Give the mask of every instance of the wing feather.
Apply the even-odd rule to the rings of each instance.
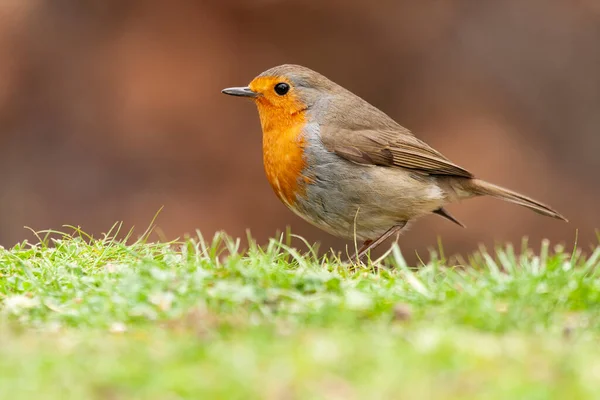
[[[360,164],[368,164],[403,168],[413,170],[431,175],[446,175],[470,178],[474,176],[468,171],[453,163],[440,153],[413,135],[407,130],[398,125],[398,130],[389,128],[382,130],[356,130],[328,127],[321,127],[321,138],[326,148],[344,158]]]

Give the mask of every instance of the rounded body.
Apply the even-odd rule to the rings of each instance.
[[[366,240],[379,237],[392,226],[404,223],[440,208],[446,201],[446,195],[438,184],[437,178],[401,169],[359,164],[344,159],[326,149],[321,140],[318,123],[307,123],[300,133],[301,137],[296,139],[304,144],[303,149],[305,166],[298,180],[299,189],[293,202],[285,202],[288,207],[305,220],[334,235],[349,239]]]

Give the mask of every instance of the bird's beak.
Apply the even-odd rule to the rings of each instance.
[[[230,87],[232,88],[227,88],[222,90],[221,92],[225,94],[234,96],[245,97],[254,98],[258,96],[258,93],[257,93],[253,91],[248,87]]]

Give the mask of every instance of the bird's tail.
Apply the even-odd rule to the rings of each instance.
[[[550,207],[526,196],[479,179],[470,179],[466,181],[463,181],[463,186],[466,191],[476,195],[487,195],[519,205],[530,209],[540,214],[568,222],[566,218]]]

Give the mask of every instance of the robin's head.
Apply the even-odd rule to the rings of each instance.
[[[319,101],[325,98],[342,88],[320,74],[303,66],[286,64],[272,68],[260,74],[246,87],[238,87],[223,89],[222,93],[230,95],[252,98],[255,102],[262,117],[267,114],[273,117],[284,117],[304,112],[312,107]]]
[[[270,69],[260,74],[246,87],[225,88],[222,92],[229,95],[245,97],[253,99],[258,108],[263,134],[263,150],[266,175],[277,195],[288,205],[293,205],[298,195],[302,195],[304,189],[299,183],[306,184],[311,178],[301,175],[307,166],[303,151],[306,144],[301,134],[305,124],[314,121],[314,115],[307,115],[310,109],[320,109],[318,102],[328,98],[338,86],[321,75],[307,68],[295,65],[282,65]]]
[[[320,74],[308,68],[297,65],[285,64],[270,69],[260,74],[246,87],[235,87],[222,90],[225,94],[250,98],[254,100],[257,105],[263,129],[271,127],[283,128],[303,122],[314,122],[321,124],[344,125],[354,130],[379,128],[384,129],[398,129],[398,124],[383,112],[349,91]]]

